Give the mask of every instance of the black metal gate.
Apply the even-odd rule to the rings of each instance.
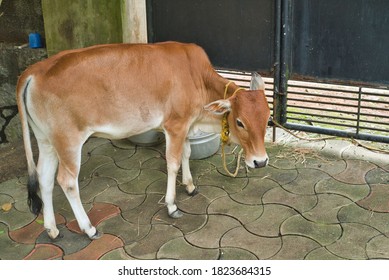
[[[244,71],[257,71],[268,77],[273,77],[274,83],[272,98],[274,118],[283,125],[292,129],[389,143],[389,68],[389,1],[379,0],[253,0],[147,0],[149,42],[172,40],[187,42],[194,42],[204,47],[215,67],[222,69],[230,69]]]

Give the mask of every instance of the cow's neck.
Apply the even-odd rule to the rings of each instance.
[[[221,99],[224,99],[224,94],[226,85],[230,82],[226,79],[221,76],[218,73],[214,72],[209,75],[206,86],[208,91],[207,98],[208,96],[207,104],[214,101]],[[228,85],[227,94],[227,98],[231,96],[238,88],[238,87],[235,83],[231,83]]]
[[[206,85],[207,91],[206,98],[204,106],[212,102],[220,99],[224,99],[225,86],[230,82],[215,72],[211,73]],[[193,131],[195,132],[198,130],[209,133],[220,133],[222,129],[222,121],[223,115],[215,115],[209,112],[203,111],[202,117],[197,121],[193,127]],[[227,90],[227,98],[231,96],[239,87],[234,83],[230,83]]]

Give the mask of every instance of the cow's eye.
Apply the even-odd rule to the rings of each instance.
[[[238,119],[236,121],[238,127],[245,128],[243,123]]]

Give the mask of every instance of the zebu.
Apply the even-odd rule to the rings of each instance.
[[[80,201],[78,181],[83,143],[91,136],[119,139],[142,133],[152,129],[162,129],[166,137],[166,156],[168,176],[165,200],[169,215],[174,218],[182,216],[175,202],[176,176],[181,164],[184,184],[189,195],[196,193],[189,167],[190,146],[187,135],[197,129],[209,132],[221,132],[221,119],[226,115],[230,131],[230,139],[244,148],[246,165],[252,168],[265,167],[269,163],[264,144],[264,137],[270,112],[264,92],[264,84],[259,76],[257,82],[260,86],[258,90],[242,90],[215,72],[204,50],[197,45],[172,42],[154,44],[122,44],[100,45],[82,49],[64,51],[29,67],[20,77],[17,86],[17,100],[22,126],[24,142],[28,166],[28,201],[31,211],[36,214],[40,213],[43,205],[44,225],[50,237],[55,240],[59,235],[55,220],[52,199],[55,176],[57,170],[57,181],[63,190],[71,206],[80,227],[92,240],[101,236],[90,221]],[[33,131],[39,147],[39,159],[36,167],[31,148],[29,125]],[[41,198],[38,194],[40,188]]]

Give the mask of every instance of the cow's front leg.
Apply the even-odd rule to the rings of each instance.
[[[181,137],[175,133],[169,133],[169,131],[165,131],[166,145],[166,156],[168,176],[167,183],[167,189],[165,198],[165,202],[167,206],[169,216],[173,218],[179,218],[183,216],[183,214],[178,208],[175,202],[176,192],[176,180],[178,171],[180,167],[183,148],[183,142],[185,141],[185,137]]]
[[[190,169],[189,162],[191,151],[190,143],[188,139],[187,138],[185,142],[184,142],[182,158],[182,170],[183,184],[186,186],[186,190],[189,195],[192,196],[196,195],[198,192],[198,190],[193,183],[193,180]]]

